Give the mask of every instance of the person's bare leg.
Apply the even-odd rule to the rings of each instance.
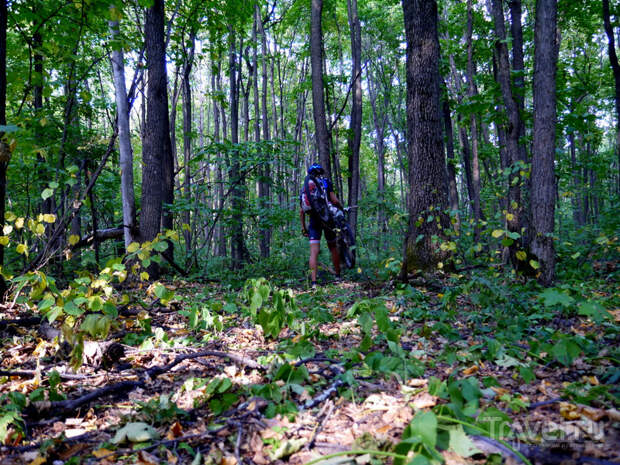
[[[317,266],[318,256],[320,249],[320,242],[312,243],[311,241],[310,246],[310,255],[309,264],[311,272],[311,281],[314,283],[317,279]]]
[[[340,276],[340,259],[338,249],[336,244],[335,242],[333,243],[328,243],[328,246],[331,253],[332,263],[333,263],[336,276]]]

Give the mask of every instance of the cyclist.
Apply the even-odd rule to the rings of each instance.
[[[311,272],[311,278],[312,288],[315,289],[317,284],[317,260],[320,249],[320,244],[322,232],[324,231],[327,243],[336,275],[336,280],[340,280],[340,259],[336,241],[336,234],[328,227],[324,224],[319,215],[312,207],[309,197],[317,188],[315,184],[315,180],[320,183],[320,187],[326,195],[328,205],[325,206],[328,208],[332,205],[338,208],[342,209],[342,205],[334,193],[331,181],[323,176],[325,172],[319,163],[314,163],[308,169],[308,176],[305,182],[300,197],[301,208],[300,209],[300,217],[302,228],[302,234],[309,238],[310,246],[310,253],[309,264]],[[308,229],[306,226],[306,212],[309,216]],[[305,192],[306,188],[309,192]]]

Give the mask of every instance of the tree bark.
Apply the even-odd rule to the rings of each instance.
[[[256,19],[259,33],[261,37],[261,52],[262,92],[261,98],[262,112],[263,141],[270,141],[270,133],[268,113],[267,98],[268,89],[267,86],[267,46],[266,35],[259,5],[257,3],[256,8]],[[261,178],[259,186],[259,205],[261,209],[265,211],[269,208],[270,196],[270,183],[271,173],[270,166],[272,153],[264,154],[264,163],[262,168],[259,172]],[[259,234],[259,243],[260,253],[262,258],[267,258],[270,253],[271,229],[269,225],[263,219]],[[258,70],[256,70],[256,75],[258,79]]]
[[[0,0],[0,125],[6,125],[6,99],[7,81],[6,66],[7,44],[7,5],[6,0]],[[11,152],[8,145],[4,139],[5,133],[0,130],[0,225],[5,225],[6,197],[6,174],[11,155]],[[4,264],[4,246],[0,246],[0,266]]]
[[[191,187],[191,174],[190,163],[192,156],[192,95],[190,79],[194,59],[195,47],[195,33],[192,31],[189,38],[189,50],[186,54],[183,70],[183,75],[181,84],[182,88],[183,118],[183,141],[184,163],[184,172],[183,191],[187,206],[182,215],[184,225],[183,230],[184,239],[186,244],[186,256],[188,260],[191,256],[192,252],[192,231],[190,227],[191,221],[189,206],[192,200]]]
[[[315,141],[319,155],[319,160],[325,171],[328,177],[332,178],[329,143],[329,137],[326,120],[324,94],[323,71],[323,58],[322,18],[323,0],[311,0],[311,30],[310,47],[311,59],[312,93],[313,112],[315,127]]]
[[[478,126],[475,113],[470,113],[469,117],[472,146],[472,178],[474,225],[474,242],[478,243],[480,240],[480,229],[481,213],[480,194],[481,188],[478,137]],[[476,94],[474,79],[475,73],[473,57],[473,13],[472,0],[467,0],[467,31],[466,35],[467,51],[467,81],[468,85],[467,94],[471,102]]]
[[[556,195],[554,166],[556,125],[557,114],[556,109],[556,75],[559,45],[556,40],[557,26],[557,0],[536,0],[534,75],[533,97],[534,103],[534,116],[531,205],[532,227],[530,250],[540,264],[539,283],[549,287],[555,279],[555,254],[553,240]]]
[[[442,109],[446,144],[447,164],[446,163],[447,170],[448,186],[450,209],[456,216],[458,225],[459,215],[459,205],[456,175],[454,149],[454,139],[453,130],[450,107],[448,97],[447,87],[443,95],[442,104]]]
[[[506,220],[507,228],[510,232],[522,235],[523,231],[521,231],[523,208],[521,194],[521,185],[523,180],[520,172],[524,167],[519,166],[520,156],[519,137],[521,121],[519,109],[511,88],[510,67],[505,24],[502,0],[492,0],[492,14],[495,31],[495,48],[497,59],[497,81],[500,86],[504,105],[507,115],[507,125],[505,129],[506,139],[506,154],[511,166],[511,174],[509,178],[509,190]],[[523,270],[523,262],[518,259],[516,253],[522,249],[523,242],[516,239],[509,248],[510,259],[514,269]]]
[[[239,154],[233,154],[230,172],[230,180],[232,184],[232,219],[231,264],[232,268],[236,270],[241,268],[244,260],[245,250],[246,252],[243,233],[243,207],[244,185],[241,174]],[[237,60],[235,47],[236,43],[236,35],[234,30],[230,26],[229,31],[229,61],[230,115],[231,142],[235,145],[239,143],[238,136],[238,127],[239,93],[237,84]]]
[[[620,194],[620,66],[615,46],[614,33],[610,19],[610,15],[609,0],[602,0],[604,27],[608,40],[608,54],[614,78],[615,90],[614,95],[617,121],[616,122],[616,147],[618,170],[618,179],[616,189],[617,194]]]
[[[409,220],[401,277],[406,278],[408,273],[416,269],[433,269],[450,256],[448,251],[441,251],[437,241],[433,241],[433,237],[443,238],[445,232],[450,226],[449,216],[444,213],[447,206],[447,188],[440,108],[439,42],[437,28],[438,19],[437,4],[435,0],[403,0],[404,20],[407,46],[406,59],[407,89],[407,129],[409,168],[408,178],[411,193],[408,204]]]
[[[159,232],[162,221],[162,202],[170,202],[170,190],[173,186],[171,173],[172,155],[169,126],[167,85],[164,35],[164,0],[154,0],[153,6],[146,10],[145,34],[148,82],[147,93],[147,109],[145,135],[143,146],[142,188],[141,205],[140,228],[140,240],[144,242],[154,239]],[[158,274],[158,270],[154,267],[150,271],[152,276]],[[168,215],[164,224],[167,225],[172,216]]]
[[[349,154],[349,172],[348,187],[349,191],[348,202],[349,206],[356,206],[359,198],[359,178],[360,174],[359,157],[361,140],[362,118],[362,87],[361,64],[361,27],[358,13],[357,0],[347,0],[349,26],[350,30],[352,65],[352,96],[351,113],[348,142]],[[355,208],[349,212],[349,223],[355,238],[357,230],[357,209]]]
[[[123,219],[123,233],[125,249],[135,240],[136,217],[134,188],[133,181],[133,155],[130,138],[129,110],[125,80],[124,58],[121,44],[117,42],[119,38],[119,21],[109,21],[109,26],[112,42],[111,63],[112,63],[117,113],[121,179],[121,195]]]

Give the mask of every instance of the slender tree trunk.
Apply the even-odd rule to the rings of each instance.
[[[437,27],[438,17],[436,0],[403,0],[404,20],[407,46],[406,59],[407,81],[407,130],[409,165],[408,179],[411,193],[408,201],[409,223],[405,244],[404,257],[401,276],[405,277],[414,269],[433,269],[449,257],[448,251],[441,251],[437,242],[433,241],[433,237],[443,238],[450,225],[449,217],[444,213],[448,202],[447,186],[443,145],[440,104],[439,45]]]
[[[221,61],[219,57],[212,77],[212,88],[215,89],[213,100],[214,136],[215,143],[220,143],[220,117],[221,113],[220,104],[217,98],[221,93]],[[216,169],[215,178],[216,176],[217,208],[219,211],[223,210],[224,204],[224,179],[222,170],[223,158],[219,153],[216,160]],[[222,221],[218,223],[215,245],[215,255],[225,257],[227,249],[226,244],[226,236],[224,230],[224,225]],[[221,126],[225,128],[225,121]],[[215,221],[215,216],[212,220]]]
[[[492,13],[496,37],[495,48],[497,55],[497,80],[500,86],[507,115],[506,138],[506,154],[512,166],[516,167],[520,159],[519,136],[521,121],[519,110],[512,91],[511,85],[509,56],[508,52],[502,0],[492,0]],[[507,228],[512,233],[522,234],[521,228],[523,209],[521,194],[521,185],[523,180],[519,173],[520,169],[513,169],[509,181],[508,211],[506,217]],[[522,240],[517,240],[509,247],[510,259],[514,268],[518,270],[523,269],[523,262],[518,259],[516,253],[521,250],[523,244]]]
[[[610,13],[609,0],[602,0],[604,27],[608,40],[608,54],[614,78],[615,90],[614,95],[615,99],[616,117],[616,148],[618,168],[618,174],[617,189],[616,193],[620,195],[620,66],[617,55],[613,31],[610,19]]]
[[[447,87],[442,100],[442,107],[444,126],[444,130],[446,143],[448,188],[450,207],[451,211],[456,215],[457,223],[458,225],[459,215],[459,206],[455,164],[454,147],[454,139],[451,115],[447,91]]]
[[[532,229],[530,250],[540,264],[540,272],[538,279],[544,286],[550,286],[555,278],[555,254],[553,240],[556,196],[554,162],[555,157],[556,113],[556,75],[559,45],[556,40],[557,26],[557,0],[536,0],[534,76],[533,96],[534,102],[534,118],[531,203]]]
[[[315,141],[318,150],[320,162],[326,172],[328,177],[332,178],[332,173],[329,144],[329,137],[326,120],[323,75],[323,57],[322,18],[323,0],[311,0],[311,34],[310,45],[312,80],[312,95],[313,111],[315,127]]]
[[[479,158],[478,135],[478,126],[475,113],[471,113],[469,117],[470,121],[470,129],[472,145],[472,178],[474,225],[474,242],[478,243],[480,240],[480,227],[481,215],[480,194],[481,188]],[[467,32],[466,36],[467,50],[467,70],[468,96],[472,101],[476,94],[474,79],[475,79],[475,73],[473,57],[473,13],[472,0],[467,0]]]
[[[7,79],[6,68],[7,46],[7,5],[6,0],[0,0],[0,125],[6,125],[6,101]],[[5,225],[6,199],[6,176],[8,165],[10,161],[11,153],[9,146],[4,140],[4,133],[0,131],[0,225]],[[4,246],[0,246],[0,266],[4,264]]]
[[[350,124],[350,130],[348,138],[349,158],[349,175],[348,184],[349,192],[348,203],[351,207],[357,205],[359,196],[359,178],[360,174],[359,157],[361,140],[362,118],[362,87],[361,64],[361,27],[358,13],[357,0],[347,0],[349,26],[350,30],[352,65],[352,100]],[[349,212],[349,223],[355,237],[357,229],[357,209],[355,208]]]
[[[267,141],[271,140],[270,133],[267,100],[268,87],[267,86],[267,44],[266,35],[261,15],[260,8],[257,3],[256,8],[256,12],[258,31],[261,37],[261,47],[262,93],[261,97],[262,111],[262,118],[263,140]],[[270,164],[272,154],[268,154],[268,159],[261,171],[262,178],[260,184],[259,197],[261,209],[266,210],[269,208],[270,198],[270,181],[271,175]],[[270,251],[271,229],[268,224],[263,224],[260,229],[259,245],[261,257],[265,258],[269,256]]]
[[[231,264],[233,269],[240,269],[244,260],[244,254],[245,248],[243,232],[243,203],[244,187],[241,172],[240,162],[238,154],[234,154],[231,165],[230,176],[230,180],[232,184],[232,219]],[[233,29],[229,28],[229,75],[230,97],[230,119],[231,141],[234,145],[238,145],[238,121],[239,93],[237,84],[237,60],[235,47],[236,43],[236,35]]]
[[[192,197],[191,192],[191,174],[190,163],[192,156],[192,95],[190,81],[191,73],[194,59],[195,45],[195,33],[192,31],[189,38],[190,44],[188,53],[186,57],[183,69],[183,76],[181,84],[182,88],[183,106],[183,141],[184,163],[184,175],[183,190],[187,206],[191,204]],[[190,210],[186,207],[183,213],[183,222],[187,227],[183,226],[183,231],[186,248],[187,264],[192,252],[192,231],[190,227],[191,221],[190,214]]]
[[[172,159],[169,122],[165,55],[164,30],[164,0],[154,0],[153,6],[147,9],[145,27],[147,68],[148,81],[147,100],[146,131],[143,146],[142,190],[141,202],[140,235],[141,241],[149,241],[155,238],[159,232],[162,221],[162,201],[170,202],[170,190],[172,186]],[[154,267],[150,270],[152,276],[158,274],[158,270]],[[169,214],[165,223],[167,226],[171,217]]]
[[[119,21],[109,21],[109,27],[113,44],[111,55],[115,90],[115,99],[116,103],[120,160],[121,182],[121,197],[123,217],[124,244],[126,249],[135,240],[136,222],[135,199],[133,180],[133,155],[130,138],[129,110],[125,80],[124,58],[121,43],[113,43],[119,39]]]

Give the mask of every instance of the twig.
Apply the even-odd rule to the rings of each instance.
[[[50,372],[38,372],[35,370],[18,370],[14,371],[8,370],[0,370],[0,376],[31,377],[37,375],[37,373],[41,376],[47,377],[50,376]],[[59,376],[63,379],[72,380],[78,380],[91,379],[98,376],[91,376],[87,375],[77,374],[62,373],[58,372]]]
[[[240,449],[242,437],[243,429],[242,425],[239,421],[236,426],[237,426],[237,437],[235,443],[235,457],[239,465],[243,465],[243,461],[240,455]]]
[[[343,380],[337,379],[324,391],[310,400],[309,400],[303,405],[299,407],[299,411],[307,410],[312,408],[324,401],[328,399],[333,393],[337,392],[337,388],[345,384]]]

